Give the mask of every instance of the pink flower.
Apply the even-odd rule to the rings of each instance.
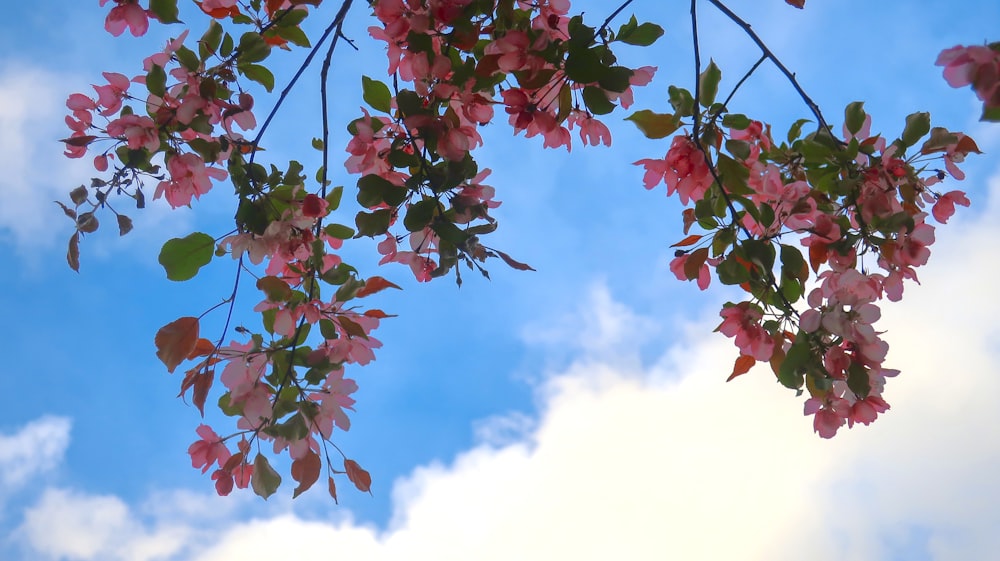
[[[715,329],[729,337],[735,337],[735,343],[740,350],[742,354],[754,357],[757,361],[766,361],[770,359],[773,353],[773,340],[760,324],[762,313],[759,308],[746,301],[736,305],[729,305],[723,308],[720,314],[725,320]]]
[[[571,129],[575,124],[580,127],[580,137],[585,145],[597,146],[599,144],[606,146],[610,146],[612,141],[610,131],[606,125],[589,114],[581,111],[573,111],[570,115],[569,121]]]
[[[150,117],[133,114],[128,114],[111,121],[107,127],[107,134],[112,137],[125,140],[129,148],[135,150],[145,148],[151,153],[156,152],[160,146],[159,132],[154,122]]]
[[[847,401],[841,398],[831,397],[824,399],[813,397],[805,402],[804,415],[814,414],[814,431],[824,438],[832,438],[840,427],[846,423],[850,407]]]
[[[662,180],[666,183],[668,196],[678,191],[681,202],[686,205],[691,200],[700,200],[714,181],[704,155],[687,136],[675,136],[664,160],[653,160],[647,159],[636,161],[634,165],[643,165],[646,169],[644,183],[647,189],[651,189]]]
[[[118,4],[109,12],[105,22],[105,29],[114,36],[120,36],[127,27],[132,34],[137,37],[145,34],[148,29],[148,11],[140,7],[137,0],[113,0]],[[99,5],[104,6],[109,0],[101,0]]]
[[[231,453],[215,432],[209,426],[202,424],[195,430],[202,439],[190,445],[188,452],[192,459],[192,464],[194,468],[201,468],[204,474],[216,461],[221,468],[230,457]]]
[[[685,265],[691,254],[685,253],[674,258],[669,264],[669,268],[678,280],[684,281],[696,279],[688,279],[684,270]],[[699,269],[697,279],[697,284],[700,290],[706,290],[710,284],[711,278],[709,267],[704,262]]]
[[[951,191],[941,196],[937,201],[932,208],[932,214],[939,223],[946,223],[950,217],[954,215],[956,204],[969,208],[971,203],[963,191]]]
[[[221,180],[229,176],[225,170],[207,167],[202,158],[193,152],[171,156],[166,164],[171,178],[159,183],[154,194],[154,200],[165,194],[167,202],[174,208],[190,204],[192,197],[196,199],[210,190],[212,186],[211,179]]]

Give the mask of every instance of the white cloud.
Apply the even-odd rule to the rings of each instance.
[[[69,441],[71,422],[68,418],[52,416],[44,416],[27,424],[9,436],[0,434],[0,491],[0,498],[7,491],[20,487],[32,476],[53,469],[61,462]]]
[[[254,560],[321,555],[364,560],[389,559],[722,559],[813,560],[923,558],[936,560],[973,559],[1000,548],[1000,483],[993,474],[1000,460],[1000,430],[994,414],[1000,389],[995,319],[1000,310],[994,286],[1000,267],[982,247],[1000,236],[1000,226],[991,218],[1000,212],[1000,180],[992,181],[990,203],[979,218],[956,217],[953,224],[940,230],[936,253],[920,287],[909,287],[906,302],[886,308],[883,327],[892,346],[889,364],[904,371],[886,390],[893,409],[874,425],[845,431],[832,441],[818,439],[801,413],[801,403],[762,369],[726,385],[723,381],[735,353],[728,339],[709,333],[716,322],[713,310],[651,365],[615,358],[635,356],[635,333],[627,318],[638,317],[598,289],[577,322],[565,322],[566,332],[576,332],[581,353],[539,387],[540,415],[534,425],[512,423],[526,434],[505,443],[487,441],[457,456],[452,463],[424,465],[393,486],[394,517],[382,531],[343,520],[305,520],[286,510],[250,521],[227,517],[203,525],[187,519],[190,507],[164,508],[147,523],[139,523],[120,499],[50,489],[24,519],[25,540],[37,553],[64,559],[181,559],[195,561]],[[601,341],[593,354],[585,352],[591,340]],[[548,333],[554,343],[566,334]]]
[[[88,177],[87,166],[81,161],[69,161],[62,155],[63,147],[57,140],[69,136],[69,132],[62,123],[65,110],[65,99],[74,78],[24,64],[8,61],[0,67],[0,169],[4,170],[0,176],[0,234],[12,235],[21,250],[46,247],[56,241],[58,230],[52,226],[54,220],[66,220],[52,201],[67,199],[69,191]],[[77,85],[85,87],[87,82],[80,80]]]
[[[88,92],[93,79],[8,60],[0,60],[0,171],[0,242],[10,242],[24,257],[64,244],[73,232],[73,224],[52,201],[69,203],[69,191],[82,184],[88,185],[91,177],[102,175],[93,169],[90,155],[80,159],[68,159],[63,154],[64,147],[58,140],[69,136],[70,132],[63,123],[67,110],[64,104],[68,94],[75,91]],[[147,208],[138,212],[133,205],[120,204],[116,209],[132,217],[135,228],[131,234],[119,240],[113,214],[109,212],[98,213],[103,223],[98,233],[85,240],[82,245],[84,264],[93,257],[104,258],[128,248],[148,254],[150,246],[158,248],[166,239],[191,232],[192,214],[188,209],[171,210],[164,202],[151,200],[154,185],[147,182],[145,192],[149,199]],[[46,256],[44,263],[51,263],[52,256]],[[146,261],[156,262],[147,255]]]

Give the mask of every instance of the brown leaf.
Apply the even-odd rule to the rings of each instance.
[[[728,382],[739,376],[744,374],[750,370],[756,363],[756,359],[752,356],[741,354],[736,360],[732,374],[725,380]]]
[[[89,194],[87,188],[82,185],[75,188],[70,192],[70,197],[73,203],[78,206],[82,204],[87,201]]]
[[[204,338],[199,338],[196,342],[195,346],[191,353],[186,357],[189,359],[193,359],[202,356],[206,356],[212,353],[215,349],[215,344],[209,340]]]
[[[340,316],[337,320],[340,326],[349,337],[359,337],[368,340],[368,335],[361,325],[345,316]]]
[[[364,286],[356,292],[356,297],[362,298],[388,288],[402,289],[399,286],[379,276],[374,276],[367,279]]]
[[[214,370],[208,370],[194,377],[192,402],[199,410],[203,418],[204,416],[204,407],[209,392],[213,383],[214,377]]]
[[[99,228],[99,222],[93,212],[86,212],[79,215],[76,222],[77,230],[86,233],[93,233]]]
[[[370,488],[372,480],[370,474],[365,470],[356,462],[348,459],[344,461],[345,470],[350,481],[362,492],[371,492]]]
[[[170,373],[194,351],[198,342],[199,328],[198,318],[193,317],[182,317],[162,327],[157,333],[154,340],[157,350],[156,355],[165,365]]]
[[[786,3],[797,8],[802,9],[804,8],[804,5],[806,0],[786,0]]]
[[[126,215],[118,214],[117,216],[117,220],[119,228],[120,236],[123,236],[130,232],[133,228],[133,224],[130,218]]]
[[[698,279],[703,265],[704,265],[708,257],[709,251],[707,247],[703,247],[692,252],[688,257],[684,263],[684,271],[685,275],[688,280],[694,280]]]
[[[79,232],[75,232],[69,241],[67,256],[67,261],[69,265],[74,271],[79,272],[79,268],[80,264],[79,259],[80,252],[79,251]]]
[[[498,250],[492,250],[509,266],[517,270],[527,270],[536,271],[532,267],[526,264],[517,261],[511,258],[510,256],[503,252]]]
[[[334,499],[335,503],[339,504],[337,497],[336,487],[335,482],[332,476],[328,478],[328,490],[332,498]]]
[[[75,221],[77,217],[76,211],[67,207],[66,205],[59,201],[53,201],[61,207],[64,212],[64,214]]]
[[[318,479],[322,467],[322,463],[318,454],[311,450],[308,450],[305,456],[293,461],[291,467],[291,474],[293,479],[300,484],[293,490],[293,499],[310,488]]]

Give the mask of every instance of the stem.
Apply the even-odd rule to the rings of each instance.
[[[763,56],[770,60],[785,76],[816,118],[820,126],[825,129],[834,138],[838,138],[833,133],[829,125],[823,116],[818,106],[805,92],[796,79],[794,74],[780,61],[752,29],[749,23],[740,18],[719,0],[707,0],[714,6],[742,29],[754,42],[761,50]]]
[[[340,28],[348,10],[352,6],[353,0],[344,0],[339,10],[330,25],[326,28],[318,41],[279,96],[279,97],[251,144],[253,149],[247,164],[253,163],[257,145],[276,114],[299,79],[311,63],[314,57],[329,35],[335,30]]]

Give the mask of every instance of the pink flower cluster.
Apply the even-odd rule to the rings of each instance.
[[[175,54],[187,37],[187,30],[181,36],[168,42],[164,50],[147,57],[144,62],[145,74],[130,79],[119,73],[104,73],[107,84],[94,87],[96,99],[80,93],[70,95],[66,104],[73,114],[65,119],[72,133],[65,141],[67,157],[82,158],[91,144],[99,140],[110,140],[113,145],[94,158],[94,165],[100,172],[108,169],[108,160],[114,158],[118,147],[124,146],[133,151],[144,151],[147,163],[157,152],[164,155],[168,177],[158,183],[153,198],[164,197],[172,207],[185,206],[211,189],[213,180],[223,180],[229,174],[218,166],[226,164],[234,143],[242,142],[242,136],[233,130],[235,125],[246,131],[255,128],[256,121],[252,112],[253,98],[244,91],[231,100],[225,87],[203,88],[206,81],[225,84],[224,74],[221,69],[208,70],[203,66],[193,71],[177,63],[166,75],[177,81],[160,95],[149,93],[145,101],[146,115],[134,113],[123,104],[133,98],[129,92],[132,83],[145,85],[154,69],[167,69],[175,60]],[[198,150],[182,152],[179,147],[194,142],[216,146],[213,161],[207,162]],[[102,128],[94,119],[98,115],[108,119]],[[136,4],[124,2],[115,9]],[[209,91],[214,91],[215,95],[205,95]]]
[[[870,423],[890,407],[882,397],[886,378],[899,373],[883,366],[888,347],[874,326],[881,314],[876,302],[884,297],[894,301],[901,299],[904,280],[917,280],[916,268],[927,263],[935,229],[924,220],[929,216],[944,224],[954,213],[956,205],[970,205],[963,191],[935,192],[931,187],[941,181],[945,173],[928,169],[927,161],[940,158],[951,177],[964,178],[956,164],[978,149],[967,136],[937,128],[916,154],[904,159],[899,146],[870,133],[870,117],[866,117],[862,126],[853,134],[845,129],[845,147],[852,142],[865,147],[840,175],[851,190],[837,196],[815,190],[792,158],[775,148],[767,126],[753,120],[748,127],[729,131],[729,138],[743,144],[736,159],[749,173],[739,195],[728,193],[727,209],[757,208],[756,213],[740,212],[734,225],[721,222],[715,236],[690,236],[677,246],[688,246],[714,240],[725,231],[741,231],[750,241],[772,244],[792,233],[808,251],[808,264],[794,247],[781,244],[781,267],[772,272],[756,257],[740,252],[740,240],[729,241],[723,250],[713,243],[711,257],[708,247],[679,250],[669,267],[679,280],[697,280],[701,290],[708,286],[711,268],[724,263],[745,269],[753,281],[740,284],[755,298],[736,304],[726,304],[717,330],[733,339],[741,354],[734,376],[746,371],[741,361],[768,361],[791,382],[803,372],[816,379],[808,384],[811,395],[805,406],[806,415],[814,415],[814,429],[824,438],[832,437],[840,426]],[[675,136],[665,158],[637,160],[645,170],[643,182],[648,190],[662,182],[686,204],[723,196],[708,162],[709,147],[701,150],[690,136]],[[792,305],[804,292],[810,264],[818,284],[805,298],[808,308],[800,313]],[[793,347],[810,355],[802,364],[782,370],[782,364]],[[692,209],[685,211],[685,230],[697,220]]]
[[[597,83],[575,83],[568,77],[561,61],[553,62],[552,50],[564,48],[569,36],[569,0],[517,1],[513,9],[520,13],[504,27],[488,13],[479,14],[453,28],[454,19],[467,12],[472,0],[373,0],[373,13],[382,25],[368,28],[371,36],[388,44],[388,72],[409,83],[420,100],[420,108],[414,108],[411,102],[400,102],[400,91],[391,101],[392,117],[373,116],[366,110],[352,125],[346,169],[353,174],[375,175],[412,192],[400,209],[407,209],[429,195],[439,199],[440,194],[426,192],[422,178],[412,178],[409,165],[393,165],[394,153],[425,160],[427,168],[438,158],[461,164],[482,141],[479,128],[494,119],[494,105],[502,105],[515,134],[524,132],[527,137],[542,136],[544,147],[572,147],[571,131],[577,130],[584,145],[611,145],[611,130],[580,103],[566,103],[586,87],[625,108],[632,104],[632,87],[650,83],[655,67],[632,69],[625,91],[606,90]],[[438,235],[430,226],[410,233],[410,250],[399,250],[401,238],[388,233],[378,247],[384,262],[408,264],[418,280],[426,281],[437,268]],[[450,205],[442,204],[442,212],[454,213],[454,224],[468,224],[478,218],[493,223],[487,211],[499,205],[492,188],[481,183],[486,173],[471,174],[446,195]],[[488,251],[475,244],[462,248],[474,260]],[[396,205],[376,204],[371,210],[390,209],[395,223]],[[469,76],[468,67],[475,64],[474,76]],[[503,84],[496,95],[494,84]],[[486,44],[478,55],[478,44]],[[428,149],[433,156],[426,160]]]
[[[935,65],[944,66],[944,76],[949,85],[956,88],[971,85],[977,96],[984,104],[984,117],[990,120],[1000,120],[1000,42],[990,45],[956,46],[940,52]]]

